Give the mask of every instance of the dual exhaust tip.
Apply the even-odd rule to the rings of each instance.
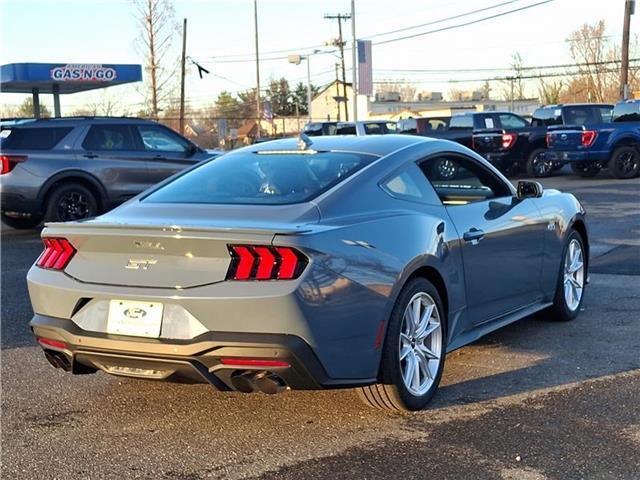
[[[71,363],[67,357],[61,352],[45,349],[44,352],[45,357],[50,364],[55,368],[59,368],[69,373],[72,369]]]
[[[259,372],[237,372],[232,375],[230,381],[235,389],[243,393],[254,393],[258,391],[271,395],[279,393],[288,388],[283,379],[277,375],[266,371]]]

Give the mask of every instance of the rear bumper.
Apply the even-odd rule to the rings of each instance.
[[[548,150],[545,154],[546,160],[561,162],[602,162],[608,160],[608,152],[596,151],[574,151],[552,150]]]
[[[46,354],[63,355],[71,372],[79,374],[101,370],[110,374],[160,380],[193,383],[208,383],[218,390],[225,391],[235,390],[231,381],[232,375],[254,371],[266,371],[276,374],[292,389],[315,389],[347,387],[372,383],[376,379],[348,380],[336,380],[330,379],[310,346],[302,339],[294,335],[209,332],[190,340],[165,340],[118,336],[82,330],[71,321],[35,314],[30,324],[32,330],[36,337],[64,344],[63,346],[40,344]],[[288,366],[249,366],[241,364],[241,360],[252,360],[257,359],[284,361]],[[239,364],[222,364],[221,358],[240,360]]]
[[[41,214],[41,206],[39,202],[33,199],[29,199],[22,195],[14,193],[8,193],[2,192],[0,195],[0,203],[2,212],[12,212],[32,214]]]

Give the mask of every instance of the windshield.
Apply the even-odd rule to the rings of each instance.
[[[143,201],[157,203],[245,204],[281,205],[308,201],[335,185],[373,161],[378,157],[372,155],[336,152],[282,153],[273,153],[268,152],[242,152],[226,155],[197,167],[148,195]]]

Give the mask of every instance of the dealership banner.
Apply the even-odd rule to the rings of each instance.
[[[358,72],[358,93],[362,95],[373,96],[372,62],[372,44],[371,40],[357,40]]]

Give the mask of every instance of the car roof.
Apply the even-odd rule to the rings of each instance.
[[[613,104],[607,103],[591,103],[586,102],[582,103],[573,103],[559,104],[547,105],[537,108],[540,109],[549,109],[566,107],[587,106],[598,106],[613,107]]]
[[[74,126],[84,124],[148,124],[150,123],[155,124],[157,123],[150,120],[132,117],[94,117],[88,116],[86,117],[65,117],[53,118],[31,119],[26,119],[24,123],[16,123],[12,124],[21,128],[39,128],[43,127],[70,126]]]
[[[345,135],[311,137],[312,142],[308,148],[319,151],[332,151],[355,152],[380,156],[384,156],[408,146],[419,143],[432,142],[436,140],[425,137],[409,135],[389,134],[385,135],[371,135],[367,136]],[[286,151],[299,151],[298,138],[286,138],[288,139],[274,140],[266,143],[249,146],[232,152],[233,154],[237,152]]]

